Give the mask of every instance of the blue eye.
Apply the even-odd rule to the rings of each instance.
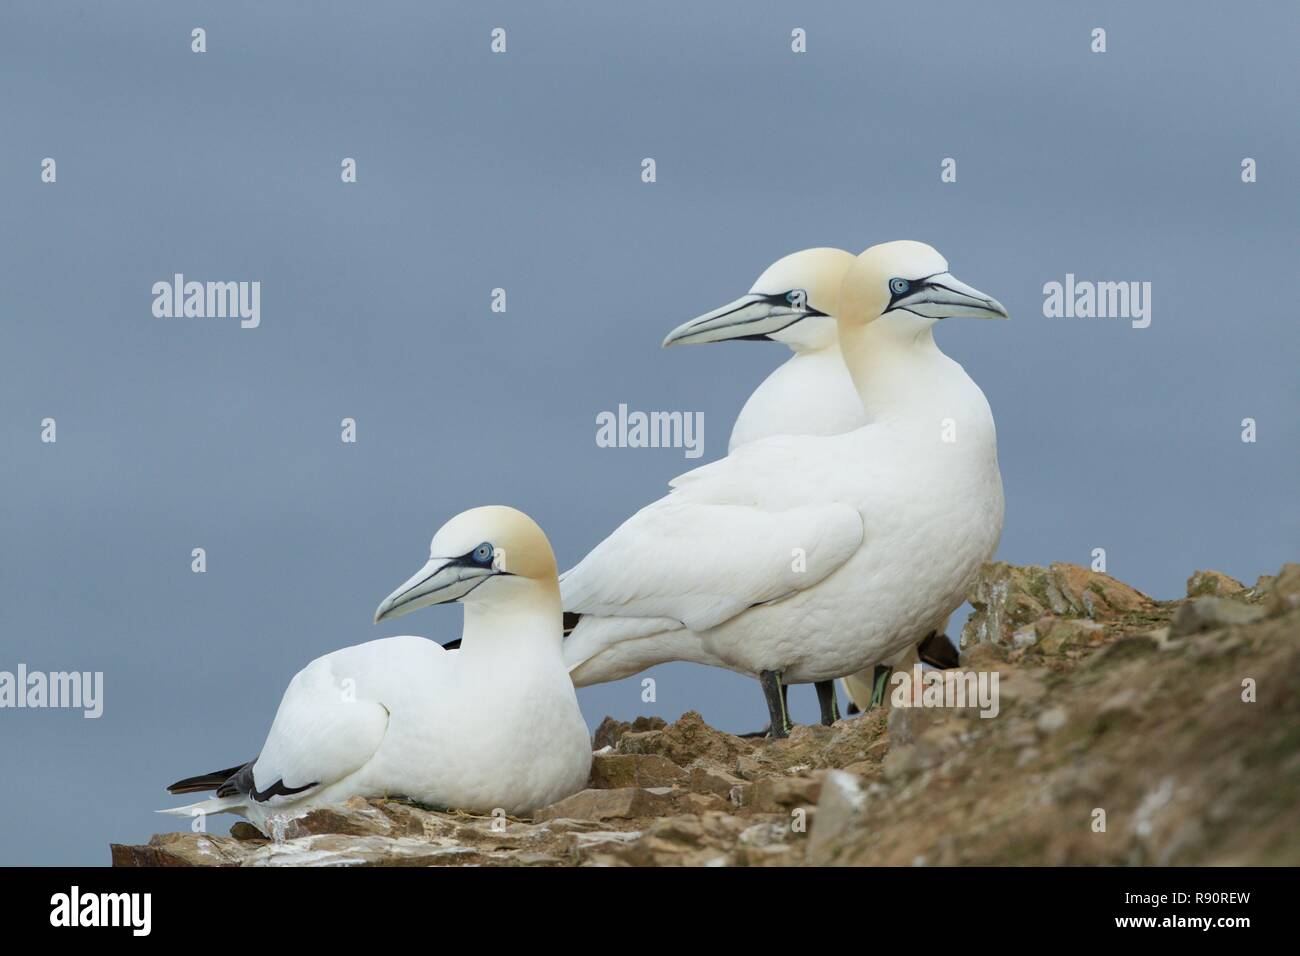
[[[806,290],[800,289],[796,289],[787,293],[786,298],[790,304],[799,308],[803,308],[806,304],[807,300],[807,295]]]
[[[475,548],[471,554],[471,560],[482,566],[489,566],[492,562],[494,550],[490,543],[484,542]]]
[[[894,278],[890,280],[889,287],[891,291],[894,295],[900,295],[906,293],[910,287],[910,283],[906,280],[899,278]]]

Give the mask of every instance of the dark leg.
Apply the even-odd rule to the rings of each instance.
[[[821,712],[821,721],[823,725],[829,726],[840,719],[840,714],[837,701],[836,692],[833,680],[814,682]]]
[[[873,692],[868,709],[873,709],[884,704],[885,691],[892,668],[885,664],[880,664],[875,667],[873,678]]]
[[[791,726],[788,719],[780,676],[780,672],[772,671],[762,671],[759,676],[769,710],[771,723],[768,735],[773,738],[783,738],[788,737]]]

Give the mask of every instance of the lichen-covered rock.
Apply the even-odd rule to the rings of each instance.
[[[999,562],[984,565],[967,598],[974,610],[963,629],[961,641],[962,648],[986,641],[1013,647],[1013,635],[1020,629],[1036,623],[1046,616],[1085,618],[1102,621],[1153,609],[1156,603],[1141,592],[1109,576],[1074,564],[1054,563],[1050,567],[1032,566],[1019,567]]]
[[[1214,570],[1195,571],[1186,581],[1186,597],[1191,598],[1202,596],[1228,596],[1240,593],[1246,589],[1245,585],[1230,576]]]

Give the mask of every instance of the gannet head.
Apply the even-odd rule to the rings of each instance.
[[[491,580],[510,581],[515,586],[531,583],[557,589],[557,566],[548,538],[533,520],[519,510],[502,506],[486,506],[463,512],[444,524],[431,540],[429,560],[421,569],[385,599],[375,611],[374,622],[399,617],[426,606],[465,600],[471,595],[491,597],[494,586],[483,587]]]
[[[664,339],[663,346],[732,340],[779,340],[797,351],[829,347],[836,339],[835,323],[842,279],[855,260],[850,253],[834,248],[813,248],[787,255],[767,268],[754,283],[747,295],[678,326]]]
[[[931,327],[936,321],[950,317],[1009,318],[1008,313],[998,301],[953,277],[948,271],[947,261],[930,245],[910,240],[900,240],[872,246],[862,253],[846,272],[840,294],[838,320],[851,326],[864,326],[880,319],[907,335]]]

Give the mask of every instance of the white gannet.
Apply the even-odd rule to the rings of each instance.
[[[865,411],[841,355],[835,318],[842,279],[856,258],[849,252],[832,247],[818,247],[789,254],[769,266],[755,281],[746,295],[676,327],[664,339],[663,346],[732,341],[775,341],[786,345],[795,354],[768,376],[748,398],[731,430],[728,453],[749,442],[777,435],[835,435],[866,425]],[[830,725],[840,718],[833,681],[815,683],[823,724]],[[852,699],[858,685],[849,686],[846,678],[845,689]]]
[[[766,378],[747,400],[732,428],[728,452],[750,442],[776,435],[832,435],[852,430],[866,424],[865,412],[840,353],[835,316],[842,279],[856,257],[836,248],[813,248],[789,254],[765,269],[745,296],[676,327],[663,341],[664,346],[737,340],[769,340],[785,344],[795,354]]]
[[[265,833],[269,821],[358,796],[399,795],[433,805],[485,812],[499,808],[514,814],[545,806],[584,787],[591,763],[590,738],[562,657],[561,611],[555,558],[545,534],[529,517],[510,507],[476,507],[450,520],[433,536],[428,563],[379,605],[376,622],[435,604],[458,601],[465,605],[462,643],[456,652],[417,636],[398,636],[349,647],[316,659],[291,679],[260,755],[246,764],[182,780],[168,788],[173,794],[216,790],[216,797],[163,812],[182,814],[230,812],[244,816]],[[504,687],[501,701],[487,706]]]
[[[770,340],[787,345],[794,355],[770,374],[747,399],[731,431],[728,453],[746,443],[776,435],[836,435],[866,425],[866,413],[840,352],[836,317],[841,281],[856,257],[841,249],[821,247],[797,251],[776,261],[759,276],[745,296],[677,326],[664,339],[663,346],[730,341]],[[846,676],[842,681],[853,707],[864,711],[882,695],[890,666],[883,663],[870,672]],[[955,666],[955,653],[941,630],[923,641],[923,661],[936,666]],[[824,725],[840,719],[833,682],[815,684]]]
[[[893,658],[944,624],[1000,538],[1003,504],[993,419],[981,389],[933,343],[932,327],[949,316],[1006,317],[1001,304],[950,276],[943,256],[925,244],[902,240],[875,246],[858,256],[843,278],[836,315],[840,347],[869,424],[837,436],[779,435],[741,445],[730,456],[676,478],[671,493],[633,515],[560,580],[565,610],[580,616],[565,643],[565,657],[577,686],[617,679],[670,659],[722,666],[760,678],[776,735],[789,732],[782,684],[829,681]]]

